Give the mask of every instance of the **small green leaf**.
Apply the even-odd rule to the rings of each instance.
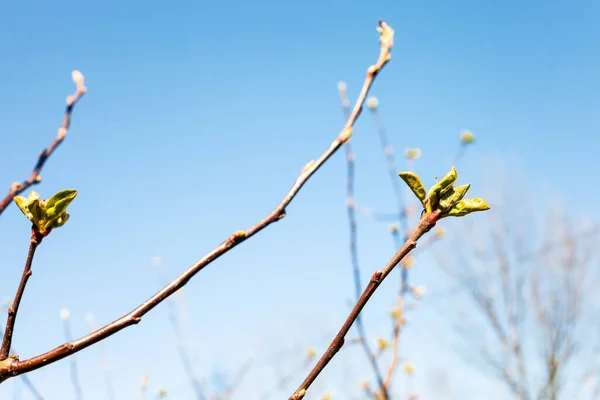
[[[62,190],[54,195],[47,201],[46,208],[46,215],[49,220],[53,219],[57,216],[62,214],[77,195],[77,190]]]
[[[429,201],[428,206],[431,210],[428,212],[438,208],[438,201],[440,197],[440,193],[443,191],[446,191],[457,181],[458,175],[456,170],[453,166],[450,171],[437,183],[431,187],[428,193],[427,197]]]
[[[15,196],[14,200],[18,207],[27,218],[33,222],[34,218],[32,214],[29,210],[27,204],[27,200],[25,197],[21,196]]]
[[[40,199],[33,199],[35,200],[29,202],[28,205],[28,209],[32,215],[34,220],[34,221],[38,221],[44,218],[45,214],[45,212],[43,208],[43,204],[38,200]]]
[[[70,216],[70,214],[66,212],[65,212],[53,220],[48,221],[45,225],[40,231],[44,231],[48,229],[52,229],[57,228],[62,226],[66,223]]]
[[[31,191],[27,198],[27,201],[28,203],[34,201],[34,200],[38,200],[40,199],[40,195],[36,192],[35,191]]]
[[[441,209],[445,209],[452,206],[460,201],[466,194],[470,187],[470,183],[465,185],[463,185],[456,187],[450,186],[450,190],[445,190],[445,193],[441,194],[441,196],[439,204]]]
[[[426,197],[426,190],[420,179],[418,175],[412,172],[400,172],[399,175],[409,187],[412,191],[422,203]]]
[[[445,216],[453,216],[458,217],[466,215],[473,212],[484,211],[490,209],[490,207],[483,199],[477,198],[468,199],[462,200],[453,206],[450,210]]]

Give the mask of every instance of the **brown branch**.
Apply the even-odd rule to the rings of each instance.
[[[23,383],[31,393],[32,396],[37,400],[44,400],[44,398],[37,389],[36,387],[26,374],[20,377],[23,382]],[[10,352],[12,353],[16,353],[16,351],[11,346]],[[0,328],[0,335],[4,336],[4,331]]]
[[[305,395],[307,390],[319,375],[342,347],[344,343],[345,337],[362,310],[381,283],[391,272],[395,267],[409,252],[415,248],[419,239],[435,225],[440,215],[440,211],[435,211],[434,213],[424,216],[420,221],[408,239],[381,271],[376,271],[371,278],[369,283],[337,334],[326,351],[306,378],[290,398],[288,400],[301,400]]]
[[[190,267],[177,278],[139,306],[127,314],[92,333],[79,339],[61,345],[46,353],[21,361],[16,357],[0,365],[0,382],[12,377],[41,368],[71,355],[103,340],[129,326],[138,324],[144,315],[154,308],[168,297],[187,284],[187,282],[206,266],[239,244],[285,216],[285,209],[312,175],[350,138],[354,124],[362,110],[365,99],[377,75],[391,57],[390,53],[393,42],[393,30],[384,22],[380,20],[380,54],[376,63],[368,68],[367,75],[361,91],[350,116],[339,135],[325,152],[315,161],[311,161],[304,167],[296,181],[283,199],[269,215],[246,231],[240,231],[236,232]]]
[[[43,150],[40,154],[33,170],[27,180],[20,182],[16,182],[11,185],[9,192],[6,196],[0,203],[0,215],[9,206],[13,199],[31,186],[41,182],[41,178],[40,173],[47,160],[63,141],[70,126],[71,117],[74,108],[79,99],[86,93],[87,89],[84,85],[83,77],[79,71],[73,71],[72,75],[73,79],[77,86],[75,94],[67,96],[67,105],[62,125],[59,129],[56,137],[49,147]]]
[[[0,361],[4,361],[9,357],[17,314],[22,297],[29,278],[32,274],[31,268],[36,249],[43,239],[43,235],[37,231],[36,227],[32,227],[32,233],[30,241],[30,245],[26,262],[22,276],[15,297],[11,306],[9,307],[7,321],[1,347],[0,348]]]

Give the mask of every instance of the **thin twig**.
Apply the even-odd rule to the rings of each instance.
[[[376,63],[368,68],[366,79],[349,119],[338,136],[318,160],[309,162],[303,169],[293,186],[281,202],[268,216],[246,231],[240,231],[236,232],[214,249],[190,267],[177,278],[139,306],[127,314],[92,333],[79,339],[63,344],[48,352],[22,361],[15,359],[0,364],[0,382],[12,377],[41,368],[73,354],[103,340],[129,326],[138,324],[144,315],[182,287],[196,274],[212,262],[239,244],[285,216],[285,209],[312,175],[350,138],[354,124],[361,113],[365,99],[376,77],[381,70],[391,57],[390,53],[393,43],[393,30],[384,22],[380,20],[380,54]]]
[[[247,360],[242,366],[239,370],[234,378],[226,388],[220,395],[215,397],[213,400],[230,400],[237,389],[241,383],[243,379],[249,370],[253,360]]]
[[[456,156],[455,155],[455,160],[453,165],[458,166],[460,162],[463,158],[466,150],[466,146],[468,146],[464,143],[462,141],[459,145],[459,147]]]
[[[395,157],[393,148],[389,143],[385,127],[382,121],[381,117],[377,108],[373,108],[372,112],[376,122],[377,132],[380,142],[380,144],[385,156],[388,174],[392,185],[397,204],[397,212],[396,216],[397,220],[403,223],[403,233],[408,229],[408,223],[405,217],[406,213],[406,208],[404,204],[402,186],[398,177]]]
[[[23,383],[31,393],[33,397],[37,400],[44,400],[44,398],[33,383],[29,378],[27,374],[25,374],[20,376],[20,377],[23,382]],[[2,336],[4,335],[4,331],[0,327],[0,335]],[[10,352],[14,354],[15,353],[16,353],[15,349],[11,347]]]
[[[281,390],[284,390],[289,381],[298,375],[309,366],[312,359],[311,357],[307,357],[298,365],[290,371],[279,378],[273,388],[269,389],[267,392],[263,393],[260,397],[261,400],[268,400],[272,398],[274,394]]]
[[[28,389],[34,397],[37,400],[44,400],[44,397],[40,394],[35,386],[32,382],[27,375],[22,375],[21,378],[24,384]]]
[[[388,392],[391,388],[392,380],[398,364],[399,362],[399,352],[400,332],[402,327],[404,323],[404,299],[401,295],[398,299],[398,304],[397,308],[398,312],[394,319],[394,326],[392,352],[392,358],[390,362],[384,382],[383,386]]]
[[[417,225],[409,238],[386,265],[383,269],[375,272],[371,278],[369,283],[337,334],[326,351],[306,378],[290,398],[288,400],[300,400],[305,396],[306,391],[342,347],[344,344],[345,336],[348,332],[358,317],[364,307],[385,278],[390,274],[395,267],[409,252],[415,248],[419,239],[435,225],[440,215],[440,211],[436,211],[423,217]]]
[[[27,180],[20,182],[16,182],[11,185],[9,192],[6,196],[0,203],[0,215],[9,206],[13,199],[31,186],[41,182],[41,178],[40,173],[46,161],[63,141],[70,126],[71,118],[74,107],[80,98],[86,93],[87,89],[84,85],[83,80],[83,76],[77,71],[73,71],[73,79],[77,86],[75,94],[71,95],[67,97],[67,105],[62,125],[59,129],[56,137],[49,147],[43,150],[40,154],[33,170]]]
[[[201,385],[197,378],[189,356],[189,352],[186,348],[184,338],[178,318],[175,301],[171,295],[165,300],[167,304],[169,321],[172,327],[176,337],[178,353],[186,374],[191,384],[197,399],[202,400],[205,398]],[[159,268],[159,274],[160,282],[163,286],[168,282],[162,270],[162,259],[159,263],[157,260],[155,265]]]
[[[106,388],[109,400],[115,400],[116,398],[115,391],[112,382],[110,371],[110,367],[105,354],[105,349],[104,347],[105,343],[100,343],[99,346],[100,360],[101,368],[103,372]],[[93,314],[89,314],[85,317],[92,331],[94,331],[97,329],[95,321]]]
[[[142,378],[142,382],[140,387],[139,398],[140,400],[144,400],[145,399],[149,381],[147,376],[143,376]]]
[[[72,357],[70,360],[70,376],[73,387],[75,394],[75,398],[78,400],[82,400],[83,396],[81,386],[79,380],[76,358]],[[64,330],[65,338],[69,343],[72,339],[70,324],[70,319],[67,313],[63,321],[64,325],[63,324]]]
[[[395,154],[393,148],[390,144],[387,136],[387,132],[383,123],[377,106],[371,108],[376,124],[376,128],[379,139],[380,145],[385,157],[388,175],[391,183],[396,201],[396,219],[401,225],[402,238],[397,229],[392,229],[391,233],[396,250],[400,249],[403,241],[407,241],[410,234],[408,224],[409,211],[405,201],[402,187],[398,178]],[[384,383],[381,387],[380,393],[384,394],[391,389],[392,380],[398,364],[399,360],[400,334],[405,321],[404,310],[405,298],[409,290],[408,275],[408,268],[402,266],[400,273],[400,283],[398,303],[397,309],[398,313],[394,319],[392,336],[393,346],[393,352]]]
[[[8,310],[8,314],[7,321],[0,350],[0,361],[6,360],[9,356],[10,350],[12,342],[15,324],[19,306],[29,278],[32,274],[31,268],[36,249],[43,239],[43,235],[40,233],[33,227],[30,241],[30,245],[26,262],[20,282],[12,304]]]
[[[349,225],[350,237],[350,252],[355,290],[355,302],[360,298],[362,284],[361,280],[357,246],[357,225],[355,212],[356,204],[354,195],[355,167],[355,157],[352,151],[351,140],[348,140],[344,145],[347,163],[347,213]],[[362,347],[369,361],[375,375],[378,385],[382,392],[385,400],[389,398],[387,390],[384,385],[382,374],[373,352],[370,347],[363,322],[360,316],[356,319],[356,325],[361,341]],[[345,119],[348,119],[350,115],[350,104],[345,86],[338,87]]]

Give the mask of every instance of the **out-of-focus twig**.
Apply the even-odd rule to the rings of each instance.
[[[352,265],[355,294],[355,302],[360,298],[362,285],[361,280],[357,246],[357,225],[355,211],[356,206],[354,193],[355,167],[355,157],[352,151],[351,140],[348,140],[344,145],[346,157],[347,173],[347,213],[349,225],[350,239],[350,256]],[[379,366],[373,352],[370,348],[365,329],[362,319],[359,314],[356,320],[356,328],[361,339],[362,347],[367,357],[372,368],[379,387],[383,394],[383,399],[388,400],[388,395]],[[338,88],[345,119],[348,119],[350,115],[350,102],[347,95],[347,85],[343,82],[339,82]]]
[[[178,318],[175,302],[172,296],[165,300],[167,305],[169,322],[175,334],[177,345],[178,353],[186,374],[194,391],[197,400],[203,400],[205,398],[201,384],[197,378],[189,356],[189,352],[185,344],[185,340]],[[168,281],[164,275],[162,259],[159,257],[155,257],[152,261],[153,265],[158,268],[161,285],[166,285]]]
[[[83,398],[82,391],[79,379],[76,357],[71,357],[70,362],[70,376],[73,387],[75,394],[75,398],[78,400],[82,400]],[[71,319],[69,310],[65,308],[60,311],[60,316],[63,321],[63,325],[65,337],[65,341],[69,342],[72,340],[72,336],[71,332],[70,321]]]

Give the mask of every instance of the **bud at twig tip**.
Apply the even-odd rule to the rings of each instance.
[[[64,309],[61,309],[59,314],[61,319],[62,319],[65,321],[69,320],[70,316],[70,311],[66,308],[62,308]]]

